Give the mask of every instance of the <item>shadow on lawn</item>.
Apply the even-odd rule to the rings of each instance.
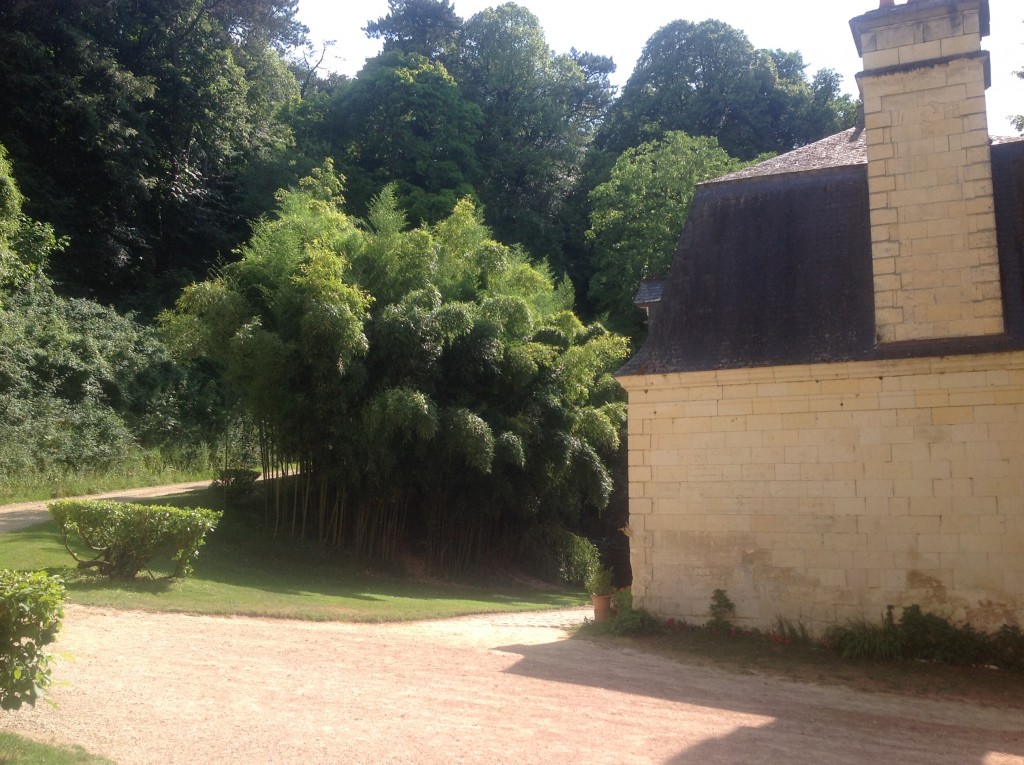
[[[315,596],[381,603],[389,600],[405,598],[428,601],[467,599],[496,606],[505,606],[521,602],[525,592],[497,588],[481,589],[469,585],[450,583],[438,584],[413,581],[384,570],[374,570],[367,564],[324,549],[318,545],[286,538],[273,539],[239,511],[226,513],[216,530],[210,534],[194,564],[195,573],[186,581],[166,578],[172,569],[167,561],[156,563],[152,572],[126,582],[115,582],[87,571],[80,571],[70,559],[53,520],[3,535],[10,539],[18,539],[33,550],[34,560],[24,567],[41,568],[63,577],[70,593],[95,593],[113,589],[149,595],[165,594],[178,588],[207,583],[260,591],[281,596]],[[130,500],[138,503],[221,509],[220,493],[211,489],[198,489],[175,495]],[[529,602],[554,608],[572,605],[563,594],[529,592]]]

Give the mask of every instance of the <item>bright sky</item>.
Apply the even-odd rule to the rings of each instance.
[[[624,85],[647,39],[665,24],[682,17],[695,22],[713,17],[744,31],[755,47],[801,51],[810,76],[819,69],[829,67],[843,74],[845,90],[856,95],[855,75],[861,68],[848,23],[850,19],[878,7],[875,0],[615,0],[517,0],[538,16],[550,47],[562,54],[571,48],[611,56],[619,67],[612,81],[619,86]],[[1008,121],[1009,115],[1024,113],[1024,81],[1011,74],[1024,67],[1024,7],[1016,0],[991,0],[991,35],[982,43],[991,53],[993,86],[987,91],[990,134],[1016,135]],[[335,41],[330,69],[353,76],[379,49],[379,41],[368,40],[362,30],[368,21],[388,14],[387,0],[299,0],[299,17],[309,28],[313,42]],[[462,19],[500,3],[493,0],[452,0],[457,13]]]

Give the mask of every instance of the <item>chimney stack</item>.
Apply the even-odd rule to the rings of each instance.
[[[877,340],[879,344],[1003,334],[1004,330],[985,95],[990,79],[989,54],[981,49],[981,38],[989,33],[989,0],[911,0],[898,6],[883,0],[880,7],[849,22],[865,69],[857,77],[864,105],[868,163]]]

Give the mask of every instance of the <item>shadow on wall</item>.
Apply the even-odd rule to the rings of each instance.
[[[547,681],[577,685],[634,697],[610,711],[610,715],[646,719],[669,716],[656,734],[640,734],[607,742],[612,748],[622,746],[623,762],[635,757],[651,762],[657,753],[678,752],[658,761],[687,765],[733,764],[738,762],[781,763],[788,765],[862,765],[866,763],[920,763],[924,765],[985,765],[1024,761],[1024,737],[1019,710],[1001,710],[964,704],[866,693],[831,687],[821,687],[682,664],[663,658],[580,641],[560,641],[548,644],[503,646],[494,650],[521,655],[522,659],[505,672]],[[666,712],[663,701],[677,705]]]

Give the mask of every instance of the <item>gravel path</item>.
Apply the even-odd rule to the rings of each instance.
[[[20,503],[0,506],[0,533],[12,531],[51,519],[46,506],[49,500]],[[111,499],[123,501],[130,501],[136,499],[180,494],[208,487],[210,480],[198,482],[184,483],[148,488],[123,490],[77,498],[100,499]]]
[[[586,616],[586,610],[475,617],[397,625],[357,625],[129,612],[70,606],[57,650],[61,655],[50,696],[55,705],[0,715],[0,727],[36,738],[79,744],[122,763],[588,763],[775,763],[920,763],[930,765],[993,765],[1024,762],[1021,713],[798,684],[685,665],[614,646],[565,639],[565,628]]]
[[[814,686],[687,665],[616,646],[568,639],[566,630],[586,617],[590,610],[483,616],[406,624],[362,625],[148,613],[68,606],[48,705],[0,715],[0,728],[35,738],[83,746],[122,765],[162,764],[473,763],[603,763],[713,765],[717,763],[991,765],[1024,762],[1024,721],[1020,712]]]

